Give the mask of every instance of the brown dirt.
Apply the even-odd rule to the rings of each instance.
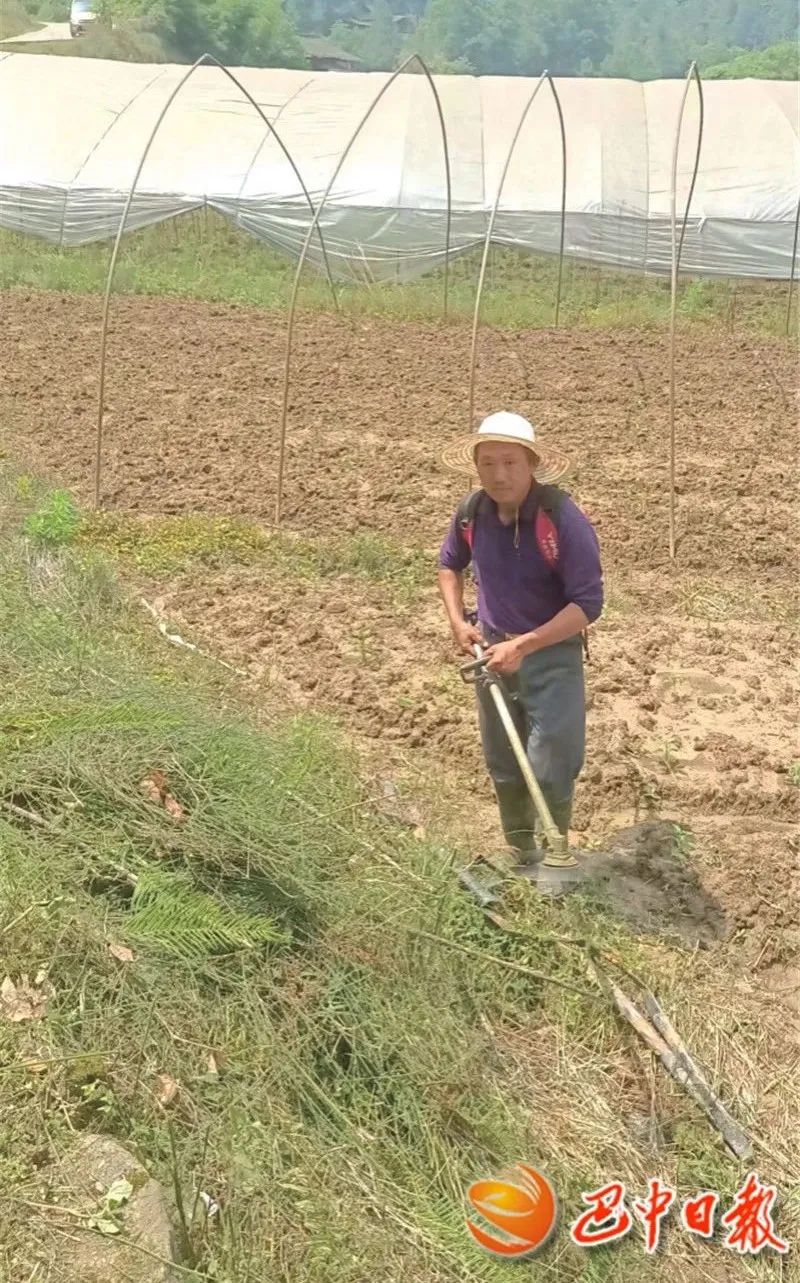
[[[113,305],[108,364],[104,500],[110,506],[149,511],[231,511],[270,520],[274,510],[284,335],[283,318],[248,309],[153,298],[121,298]],[[369,528],[432,545],[461,486],[438,467],[439,448],[466,428],[467,328],[315,316],[299,317],[291,392],[286,507],[288,525],[320,533]],[[477,412],[513,405],[574,456],[573,486],[598,525],[610,565],[667,570],[665,485],[667,394],[665,338],[659,333],[541,331],[513,334],[486,331],[482,334],[477,387]],[[764,585],[788,579],[793,559],[795,435],[794,365],[789,347],[747,338],[691,335],[679,339],[679,488],[682,571],[752,570]],[[100,301],[90,296],[8,294],[5,298],[0,353],[5,371],[0,404],[4,414],[84,498],[91,493]]]
[[[608,575],[609,605],[591,645],[589,752],[574,823],[580,845],[602,845],[613,831],[657,814],[692,834],[683,856],[697,872],[703,895],[745,945],[745,956],[776,973],[800,946],[800,882],[795,834],[800,794],[787,769],[800,755],[796,733],[797,688],[794,658],[797,400],[791,350],[780,343],[694,331],[679,338],[679,557],[668,561],[666,493],[667,378],[665,337],[655,332],[530,332],[514,335],[485,331],[481,339],[477,411],[509,406],[528,414],[575,459],[571,488],[599,527]],[[498,840],[468,695],[458,680],[433,588],[403,608],[386,585],[343,579],[298,583],[256,565],[178,574],[158,586],[168,611],[190,635],[247,670],[258,688],[295,706],[318,706],[340,718],[390,771],[426,801],[429,826],[445,814],[471,850]],[[466,328],[301,316],[293,372],[285,510],[287,527],[315,536],[370,529],[434,551],[463,488],[436,464],[441,445],[465,429],[468,338]],[[273,517],[284,334],[282,318],[242,308],[126,297],[114,302],[108,373],[104,503],[143,512],[233,512],[268,521]],[[14,453],[60,476],[84,500],[91,494],[100,301],[89,297],[6,294],[0,345],[0,421],[14,426]],[[670,901],[671,848],[667,865],[650,849],[636,875]]]

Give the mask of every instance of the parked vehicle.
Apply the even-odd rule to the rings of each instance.
[[[70,12],[70,35],[74,38],[83,34],[97,22],[98,16],[93,6],[96,0],[72,0]]]

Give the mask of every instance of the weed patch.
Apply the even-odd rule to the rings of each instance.
[[[367,532],[339,539],[302,539],[285,532],[274,533],[244,519],[199,516],[156,518],[143,518],[124,514],[99,512],[82,518],[77,544],[104,552],[147,573],[166,574],[187,569],[194,565],[259,564],[266,573],[312,580],[351,576],[371,582],[391,584],[403,595],[414,595],[430,578],[430,557],[421,550],[408,548],[378,534]]]
[[[137,518],[122,514],[100,511],[84,516],[80,526],[79,544],[103,551],[148,573],[170,573],[197,562],[216,565],[228,561],[248,563],[264,553],[269,546],[268,535],[255,524],[232,517],[193,516],[155,519]]]

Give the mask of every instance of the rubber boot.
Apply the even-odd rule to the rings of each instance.
[[[542,851],[537,847],[535,835],[537,821],[535,808],[526,786],[522,783],[494,783],[495,791],[502,827],[507,843],[515,853],[518,869],[534,867],[542,858]]]

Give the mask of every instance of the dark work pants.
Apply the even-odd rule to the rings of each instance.
[[[535,776],[540,785],[557,828],[566,835],[570,824],[575,780],[583,765],[585,745],[585,698],[582,643],[579,636],[527,656],[516,674],[503,679],[509,706]],[[495,789],[507,844],[519,850],[523,859],[536,848],[537,816],[488,689],[479,683],[477,687],[480,731],[485,761]],[[490,643],[501,638],[487,634]]]

